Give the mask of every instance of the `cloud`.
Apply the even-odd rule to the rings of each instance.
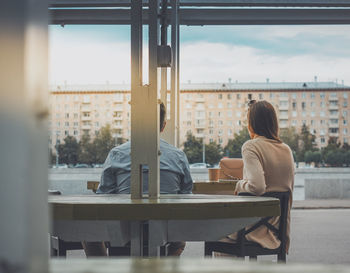
[[[350,26],[223,26],[189,27],[181,26],[180,71],[180,81],[209,82],[225,81],[229,78],[242,82],[265,81],[267,77],[272,81],[311,81],[317,74],[319,81],[340,80],[344,79],[346,84],[350,85],[350,73],[348,68],[350,63]],[[50,26],[50,83],[57,83],[63,82],[84,84],[109,82],[114,83],[130,82],[130,28],[123,26],[68,26],[64,28]],[[144,79],[147,79],[147,53],[145,44],[144,65]]]
[[[267,77],[272,81],[312,81],[315,75],[318,76],[319,81],[325,81],[338,79],[350,83],[350,76],[347,68],[350,63],[350,56],[345,56],[341,58],[336,58],[324,56],[323,58],[310,54],[299,54],[287,56],[263,52],[259,49],[253,47],[243,46],[237,46],[229,44],[220,43],[198,42],[196,43],[188,43],[181,46],[181,81],[186,83],[189,79],[193,82],[218,82],[227,81],[229,77],[234,81],[247,82],[256,81],[254,82],[265,81]]]

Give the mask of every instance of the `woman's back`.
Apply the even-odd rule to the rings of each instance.
[[[265,192],[276,191],[280,192],[284,191],[288,191],[292,192],[294,181],[294,162],[291,150],[287,144],[261,136],[255,138],[246,142],[242,147],[242,151],[244,163],[244,179],[249,179],[251,183],[257,182],[258,183],[263,183],[261,180],[261,175],[263,174],[265,182],[265,188],[263,192],[253,192],[259,195]],[[260,168],[255,163],[257,157],[262,168],[262,174]],[[252,165],[253,163],[253,167],[249,167]],[[261,188],[258,185],[257,188]]]

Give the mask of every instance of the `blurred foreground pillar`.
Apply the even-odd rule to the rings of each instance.
[[[0,272],[34,272],[39,273],[48,271],[48,223],[47,186],[48,146],[46,124],[48,91],[47,72],[48,60],[47,35],[48,29],[47,2],[40,0],[0,0],[0,184]]]

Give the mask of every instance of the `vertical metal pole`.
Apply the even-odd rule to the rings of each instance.
[[[205,139],[203,135],[202,142],[203,146],[203,150],[202,159],[203,163],[205,163]]]
[[[174,90],[176,90],[177,98],[177,103],[176,107],[177,111],[176,116],[176,146],[179,148],[181,146],[180,139],[180,86],[180,37],[180,31],[179,18],[178,20],[179,14],[179,0],[175,0],[177,8],[176,10],[177,12],[177,45],[176,47],[177,51],[177,55],[175,60],[174,58],[174,62],[176,59],[176,66],[177,64],[176,71],[177,69],[176,76],[177,88]]]
[[[48,172],[48,155],[47,150],[48,144],[46,120],[48,113],[48,8],[47,1],[21,0],[16,1],[8,0],[1,0],[0,5],[0,137],[0,179],[2,188],[0,192],[0,215],[1,219],[0,246],[0,271],[17,272],[41,273],[48,272],[48,250],[49,214],[47,200]]]
[[[143,89],[142,88],[142,0],[133,0],[131,3],[131,199],[142,199],[142,165],[145,159],[138,155],[142,153],[142,147],[145,145],[142,142],[142,125],[142,106],[139,102],[139,98],[142,94]]]
[[[178,121],[179,115],[178,117],[179,110],[178,105],[179,107],[179,96],[178,73],[178,45],[179,47],[178,34],[179,27],[178,20],[178,0],[171,1],[171,43],[172,53],[171,76],[171,91],[170,100],[171,104],[170,108],[171,112],[170,117],[170,124],[168,125],[172,134],[172,144],[179,147],[178,132],[179,132]]]
[[[159,85],[158,87],[159,72],[157,59],[158,59],[159,32],[159,0],[149,0],[149,78],[148,101],[148,116],[150,119],[148,123],[148,131],[149,135],[148,151],[147,151],[149,170],[149,181],[148,185],[149,191],[149,198],[154,199],[159,198],[159,159],[160,152],[159,149],[159,133],[160,129],[159,114]]]

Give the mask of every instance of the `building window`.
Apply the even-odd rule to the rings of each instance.
[[[65,122],[65,126],[68,127],[69,127],[69,122]]]
[[[222,113],[220,112],[218,112],[218,117],[222,117]]]
[[[58,122],[56,123],[57,127],[60,127],[60,122]]]
[[[69,135],[69,131],[66,130],[65,132],[65,136],[68,136]]]
[[[230,100],[232,99],[232,95],[231,94],[227,94],[227,99]]]
[[[223,97],[223,95],[222,94],[218,94],[218,99],[222,99]]]
[[[252,100],[252,94],[248,94],[248,100]]]
[[[325,102],[320,102],[320,106],[321,108],[325,108]]]
[[[347,120],[345,118],[343,121],[343,125],[347,125]]]
[[[343,107],[347,107],[348,104],[347,101],[344,101],[343,103]]]
[[[325,112],[324,111],[320,111],[320,115],[321,117],[325,117]]]
[[[187,112],[186,115],[187,113],[187,119],[191,119],[191,112]],[[210,111],[209,113],[211,113]],[[210,117],[210,114],[209,115]]]
[[[296,99],[297,96],[296,93],[292,93],[292,98],[295,99]]]
[[[214,134],[214,130],[212,129],[210,129],[209,132],[210,135],[213,135]]]
[[[223,126],[223,121],[221,120],[219,120],[218,123],[219,126]]]
[[[303,111],[306,107],[306,103],[304,102],[303,102],[301,104]]]
[[[323,93],[320,93],[320,98],[323,99],[325,98],[325,93],[321,92]]]
[[[263,94],[261,92],[259,95],[259,100],[263,100]]]
[[[220,128],[220,130],[218,130],[218,134],[220,137],[223,133],[223,132]]]
[[[223,143],[223,139],[221,138],[219,138],[219,144],[222,144]]]
[[[79,133],[77,130],[74,130],[74,134],[76,137]]]
[[[65,118],[69,118],[69,113],[66,113],[65,116]]]
[[[187,121],[187,126],[191,126],[191,121]]]
[[[310,105],[313,109],[315,106],[315,102],[311,102]]]
[[[241,112],[239,111],[237,111],[236,114],[237,117],[241,117]]]
[[[311,117],[315,117],[315,112],[313,110],[311,113]]]
[[[348,129],[346,128],[343,129],[343,134],[346,135],[347,135],[348,131]]]
[[[241,95],[239,94],[236,95],[237,100],[239,100],[241,97]]]
[[[228,103],[227,104],[227,108],[232,108],[232,103],[230,102]]]
[[[306,92],[303,92],[302,94],[302,98],[304,98],[305,100],[306,96]]]
[[[315,97],[315,93],[311,93],[310,96],[311,99],[314,99]]]
[[[292,126],[297,126],[297,120],[292,120]]]
[[[347,117],[347,111],[345,110],[343,110],[342,115],[343,113],[343,117]]]
[[[218,108],[223,108],[223,104],[222,103],[218,103]]]
[[[73,125],[74,126],[79,126],[79,123],[78,122],[74,122]]]
[[[232,129],[228,129],[228,136],[232,136],[232,133],[233,135]]]
[[[270,99],[273,99],[274,97],[274,93],[270,93]]]
[[[211,143],[215,142],[214,141],[213,138],[210,138],[209,141]]]
[[[325,138],[323,136],[321,139],[321,144],[324,144],[325,142]]]
[[[227,111],[227,115],[228,117],[232,117],[232,111]]]
[[[189,109],[191,108],[191,104],[190,103],[186,103],[186,108]]]
[[[293,109],[296,109],[297,105],[296,101],[295,103],[294,101],[292,104]]]
[[[292,117],[296,117],[297,116],[297,112],[296,111],[292,111]]]

